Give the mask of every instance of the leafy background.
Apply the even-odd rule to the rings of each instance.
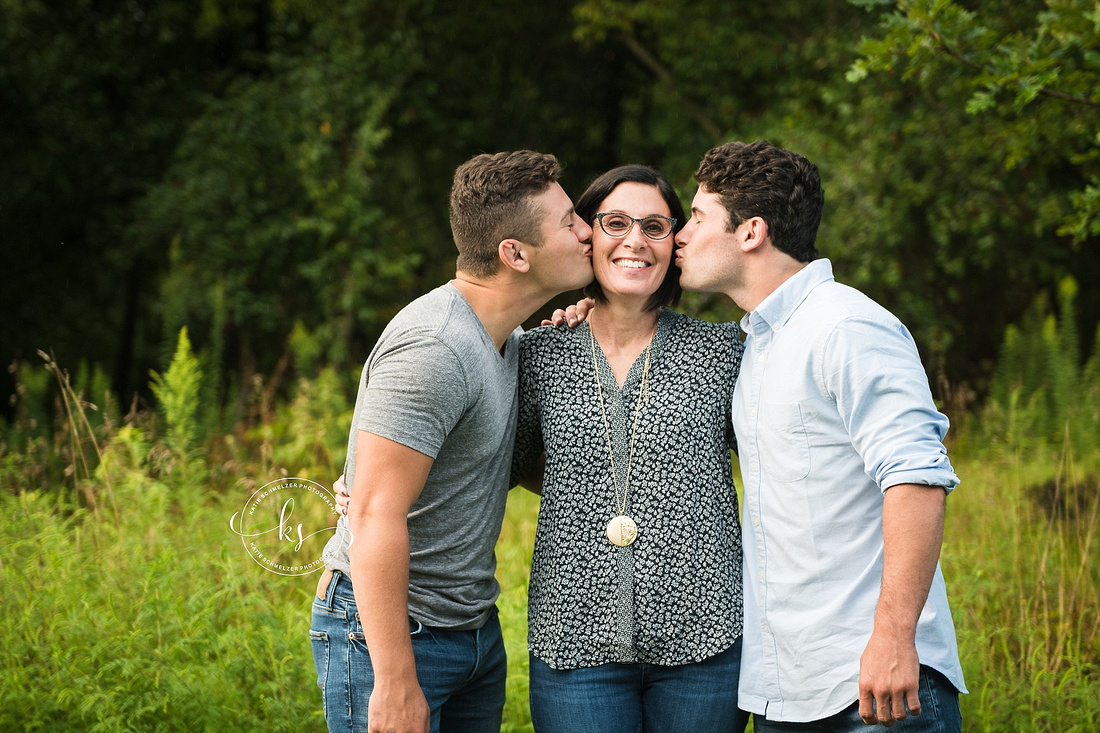
[[[658,165],[689,199],[694,166],[705,149],[724,140],[765,138],[804,153],[822,167],[828,203],[819,243],[843,280],[864,289],[896,312],[914,330],[930,373],[961,396],[985,395],[1003,329],[1069,274],[1087,286],[1100,274],[1100,37],[1096,5],[1084,0],[995,3],[831,1],[744,4],[673,0],[485,3],[375,0],[208,0],[183,2],[2,0],[0,19],[0,103],[5,111],[0,136],[0,264],[19,284],[1,290],[0,356],[8,363],[49,347],[62,363],[100,365],[116,395],[147,394],[146,373],[168,362],[179,328],[186,324],[219,395],[239,418],[251,380],[360,364],[383,325],[402,304],[451,276],[454,255],[445,213],[453,168],[477,152],[528,147],[555,153],[566,165],[565,186],[575,197],[598,172],[627,161]],[[1100,315],[1100,292],[1084,286],[1076,302],[1086,348]],[[688,310],[728,317],[736,312],[714,299],[695,298]]]
[[[689,201],[695,164],[714,143],[763,137],[805,154],[821,166],[828,203],[818,242],[839,276],[897,313],[915,334],[936,398],[953,421],[950,450],[965,484],[951,499],[943,556],[970,694],[962,702],[969,730],[1094,730],[1100,722],[1100,549],[1100,289],[1100,8],[1092,1],[788,0],[751,4],[701,0],[464,1],[410,0],[0,0],[0,270],[9,278],[0,292],[0,393],[9,397],[0,410],[0,724],[4,730],[294,730],[322,728],[305,627],[311,583],[280,580],[249,562],[227,522],[255,487],[283,474],[329,482],[340,470],[358,369],[384,324],[408,301],[451,277],[455,263],[445,207],[454,168],[475,153],[524,147],[555,153],[565,165],[564,186],[574,196],[611,165],[638,161],[660,167]],[[511,664],[506,729],[526,726],[525,589],[536,501],[515,492],[498,550]],[[724,297],[688,295],[683,310],[719,321],[740,315]]]

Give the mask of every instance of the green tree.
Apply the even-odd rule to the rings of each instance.
[[[871,198],[874,210],[888,214],[880,237],[889,250],[883,266],[897,269],[888,283],[924,300],[920,322],[936,326],[928,335],[952,374],[974,377],[989,374],[995,338],[1041,291],[1054,295],[1063,277],[1099,271],[1097,194],[1100,172],[1100,16],[1094,3],[1077,0],[986,4],[976,11],[946,0],[920,0],[900,3],[858,2],[879,14],[879,30],[861,44],[861,55],[847,75],[864,95],[848,139],[859,146],[860,158],[869,162],[862,180],[885,183]],[[1079,300],[1083,324],[1095,324],[1100,314],[1100,299],[1091,288]],[[919,237],[916,241],[895,228],[902,221]],[[856,243],[858,220],[849,219],[848,233]]]
[[[135,239],[159,243],[169,252],[169,268],[160,290],[162,329],[169,335],[188,323],[202,338],[217,369],[226,361],[236,366],[245,386],[261,361],[269,374],[296,320],[317,331],[330,359],[346,362],[350,323],[360,320],[372,323],[371,309],[406,294],[394,285],[416,262],[416,254],[402,251],[399,239],[382,240],[377,233],[383,215],[373,196],[376,155],[388,135],[383,119],[401,79],[416,63],[401,24],[379,23],[389,36],[361,22],[364,3],[332,3],[312,8],[303,40],[292,45],[281,39],[263,60],[268,74],[240,78],[188,128],[163,182],[152,189],[140,207],[141,217],[131,233]],[[226,353],[225,343],[235,344],[235,353]]]
[[[5,366],[17,355],[32,360],[36,349],[52,349],[62,364],[75,364],[82,358],[107,366],[116,391],[136,387],[155,360],[154,342],[141,337],[154,322],[150,315],[157,274],[165,260],[163,252],[125,235],[134,218],[134,204],[163,174],[186,123],[236,75],[254,73],[256,56],[265,49],[265,20],[273,3],[259,0],[246,5],[225,0],[144,2],[116,0],[0,0],[0,107],[3,111],[0,147],[0,268],[12,281],[0,291],[0,358]]]
[[[932,372],[981,386],[992,370],[1000,335],[1042,291],[1051,295],[1067,273],[1087,284],[1098,271],[1097,11],[1082,0],[983,3],[981,11],[944,0],[899,2],[819,0],[748,5],[711,0],[573,0],[474,2],[339,0],[171,1],[144,9],[139,2],[0,0],[0,48],[11,61],[0,70],[0,102],[8,113],[0,133],[1,264],[20,274],[20,287],[6,290],[0,342],[17,350],[54,346],[60,360],[111,364],[117,388],[170,357],[179,327],[188,324],[207,377],[205,405],[244,399],[259,378],[269,396],[288,367],[310,374],[323,362],[341,369],[363,359],[383,324],[407,301],[450,277],[455,263],[445,207],[453,169],[474,153],[525,147],[556,153],[565,165],[564,186],[575,197],[596,174],[623,162],[644,162],[664,169],[687,199],[694,193],[691,173],[704,150],[722,140],[767,138],[820,163],[828,204],[818,243],[841,279],[867,291],[910,325]],[[1084,287],[1076,301],[1083,339],[1100,316],[1100,290]],[[737,311],[720,297],[692,296],[686,309],[713,318],[733,318]]]
[[[913,330],[931,373],[982,387],[992,370],[1002,329],[1016,320],[1039,292],[1054,293],[1062,277],[1100,269],[1091,211],[1096,193],[1098,109],[1096,8],[1084,2],[985,3],[978,14],[951,2],[782,2],[750,6],[711,2],[588,0],[577,5],[578,37],[590,43],[619,37],[652,83],[632,85],[623,101],[634,113],[621,134],[632,157],[654,160],[692,192],[689,174],[703,149],[721,140],[766,138],[805,154],[820,165],[828,199],[818,248],[833,260],[839,278],[864,290],[898,314]],[[1077,301],[1086,326],[1100,317],[1100,296],[1090,290]],[[690,298],[689,304],[712,316],[727,317],[731,310],[710,298]]]
[[[455,253],[447,219],[446,202],[455,166],[477,152],[528,147],[555,152],[567,166],[567,186],[574,191],[619,158],[606,152],[615,117],[596,114],[619,104],[615,56],[581,49],[573,39],[572,3],[529,4],[511,0],[501,6],[356,0],[287,6],[285,12],[300,21],[273,26],[262,76],[239,78],[187,128],[165,177],[145,198],[131,236],[170,253],[158,300],[165,349],[180,326],[186,324],[209,361],[227,369],[226,381],[246,390],[256,373],[270,381],[293,352],[307,369],[320,360],[339,366],[362,361],[384,324],[409,300],[453,276]],[[587,74],[594,86],[577,85]]]

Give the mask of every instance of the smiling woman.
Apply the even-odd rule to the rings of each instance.
[[[670,270],[673,245],[671,234],[676,221],[667,202],[655,186],[630,181],[619,184],[600,204],[601,211],[594,216],[599,225],[593,227],[593,269],[600,290],[592,295],[605,305],[610,304],[609,294],[618,295],[614,299],[615,307],[653,312],[648,324],[651,331],[656,317],[655,308],[665,304],[653,300],[666,278],[677,280],[679,272]],[[581,205],[589,203],[582,198]]]
[[[520,347],[520,414],[512,476],[542,491],[529,587],[530,696],[532,720],[538,732],[684,730],[739,731],[745,726],[736,706],[742,620],[740,539],[736,495],[730,471],[730,405],[741,352],[737,325],[699,322],[667,309],[680,298],[679,270],[673,262],[674,230],[685,219],[682,206],[664,176],[645,166],[625,166],[601,175],[577,201],[577,214],[592,225],[592,263],[595,280],[585,291],[598,302],[586,322],[573,330],[544,327],[524,334]]]

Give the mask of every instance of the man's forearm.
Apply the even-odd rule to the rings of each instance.
[[[939,559],[943,539],[946,493],[941,487],[907,484],[901,484],[888,488],[884,497],[883,518],[884,563],[881,592],[875,618],[876,629],[882,624],[901,633],[914,634],[917,621],[926,601]]]
[[[349,551],[352,584],[374,678],[369,700],[369,731],[395,731],[399,733],[426,733],[429,727],[430,712],[416,675],[416,666],[408,623],[410,548],[407,514],[424,487],[432,465],[432,458],[395,442],[360,430],[357,440],[358,463],[354,475],[354,501],[349,506],[348,520],[353,539]]]
[[[916,625],[927,598],[936,569],[942,543],[946,492],[940,487],[902,484],[890,487],[884,496],[883,521],[884,562],[880,596],[869,641],[860,659],[859,696],[859,712],[865,723],[891,725],[909,714],[920,715],[919,686],[919,659],[915,646]]]
[[[360,619],[376,680],[415,679],[415,664],[408,624],[409,542],[406,517],[375,517],[368,514],[353,532],[354,540],[349,550],[352,582]]]

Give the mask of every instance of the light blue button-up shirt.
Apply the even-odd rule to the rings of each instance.
[[[871,634],[881,583],[883,560],[882,516],[884,491],[897,484],[920,484],[953,489],[958,483],[942,444],[949,422],[934,406],[925,372],[911,335],[896,317],[855,289],[834,282],[830,261],[817,259],[786,281],[741,321],[746,347],[733,400],[733,417],[744,485],[743,529],[745,598],[744,643],[738,702],[742,708],[778,721],[810,721],[836,713],[858,700],[859,659]],[[916,647],[921,662],[942,672],[961,692],[965,690],[943,576],[938,564],[928,598],[917,624]]]

